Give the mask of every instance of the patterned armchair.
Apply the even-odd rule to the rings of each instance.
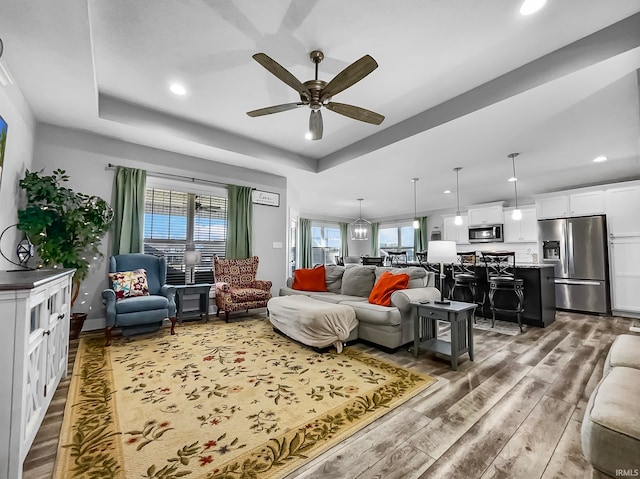
[[[230,312],[266,307],[268,301],[272,296],[270,290],[272,286],[272,281],[259,280],[255,279],[260,259],[256,256],[244,259],[221,259],[214,255],[214,267],[216,282],[216,295],[217,317],[223,310],[225,314],[225,319],[228,323]]]

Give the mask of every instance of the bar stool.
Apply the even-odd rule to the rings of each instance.
[[[487,280],[489,283],[489,296],[490,308],[492,312],[492,328],[495,324],[495,312],[508,312],[515,313],[520,330],[522,332],[521,316],[524,309],[524,294],[523,279],[516,278],[515,257],[515,252],[482,252],[482,257],[485,265]],[[498,295],[500,307],[496,306],[496,293],[502,293]],[[513,294],[510,302],[509,299],[509,294]],[[512,301],[515,297],[515,303]]]
[[[451,299],[455,299],[456,290],[462,289],[462,296],[461,300],[464,301],[470,296],[470,303],[476,303],[481,309],[485,301],[485,292],[483,288],[481,301],[477,299],[478,283],[479,285],[476,267],[476,261],[477,257],[475,251],[471,252],[458,252],[458,261],[452,265],[453,285],[451,292]],[[474,322],[476,321],[475,312],[474,314]]]

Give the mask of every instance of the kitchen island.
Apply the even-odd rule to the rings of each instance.
[[[516,264],[516,277],[524,280],[524,311],[522,315],[522,323],[530,326],[545,327],[555,321],[556,302],[555,296],[554,270],[553,265],[539,264]],[[492,315],[488,298],[489,286],[484,265],[476,265],[475,269],[478,280],[478,288],[472,301],[479,304],[475,315],[491,319]],[[471,296],[466,288],[458,288],[455,292],[455,300],[472,302]],[[453,286],[452,271],[450,267],[446,271],[445,295],[449,296]],[[496,312],[496,319],[513,322],[517,322],[515,313]],[[485,302],[479,305],[483,297]],[[505,295],[504,300],[508,299]]]

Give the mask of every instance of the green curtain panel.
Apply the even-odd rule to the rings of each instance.
[[[252,256],[252,218],[253,214],[252,201],[252,188],[248,187],[233,185],[228,185],[228,204],[227,235],[226,250],[225,257],[228,259],[242,259]]]
[[[371,256],[376,257],[379,255],[379,223],[371,223]]]
[[[348,256],[348,223],[339,223],[340,235],[341,246],[340,251],[340,256],[343,258]]]
[[[312,244],[311,221],[310,219],[300,218],[300,223],[299,227],[300,235],[300,268],[309,268],[313,266]]]
[[[113,201],[114,219],[113,223],[112,250],[112,255],[143,252],[144,224],[144,207],[146,183],[146,170],[128,168],[120,166],[116,168],[114,182]]]
[[[427,248],[428,240],[427,221],[427,217],[423,216],[418,218],[419,228],[414,230],[414,250],[416,253],[425,251]]]

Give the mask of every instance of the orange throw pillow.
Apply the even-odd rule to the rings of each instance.
[[[294,279],[292,288],[296,290],[323,292],[327,291],[325,280],[325,266],[321,265],[314,268],[302,269],[296,269],[294,272]]]
[[[393,274],[386,270],[380,277],[374,286],[368,298],[369,303],[387,306],[391,306],[391,294],[396,291],[407,288],[409,281],[409,275],[405,273]]]

